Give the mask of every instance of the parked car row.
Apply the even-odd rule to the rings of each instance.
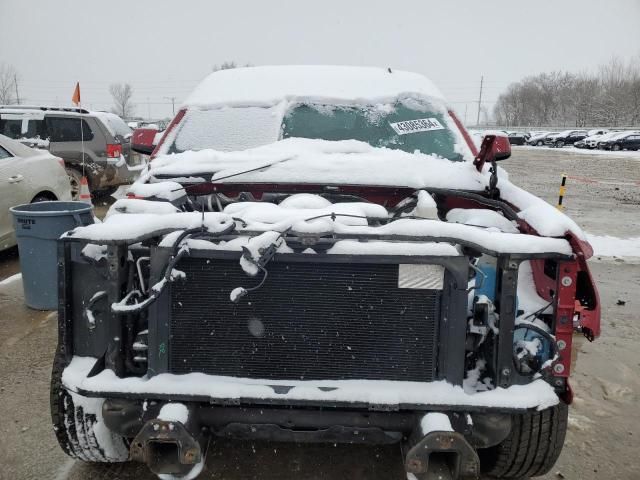
[[[595,129],[593,130],[567,130],[559,132],[539,132],[529,137],[527,144],[534,146],[550,146],[558,148],[566,146],[572,146],[583,149],[597,149],[618,151],[623,150],[640,150],[640,131],[611,131],[607,129]]]
[[[573,145],[579,148],[586,148],[618,151],[623,150],[640,150],[640,131],[615,131],[599,135],[596,135],[588,137],[584,140],[584,144],[575,144]]]
[[[582,149],[594,149],[618,151],[625,150],[640,150],[640,131],[622,130],[603,129],[551,131],[507,131],[503,130],[495,131],[468,130],[478,148],[484,136],[489,133],[507,136],[511,145],[547,146],[559,148],[571,146]]]
[[[78,197],[82,174],[86,175],[92,194],[96,197],[109,196],[121,185],[130,183],[137,178],[140,167],[134,164],[130,148],[130,138],[133,132],[122,119],[113,113],[92,111],[79,108],[66,108],[39,106],[0,106],[0,133],[27,146],[49,150],[54,155],[64,159],[66,171],[69,178],[73,199]]]

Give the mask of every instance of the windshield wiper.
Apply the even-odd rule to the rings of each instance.
[[[214,173],[208,172],[185,174],[181,175],[167,174],[154,175],[155,178],[164,180],[191,177],[200,178],[204,181],[191,186],[209,185],[221,182],[220,181],[258,171],[265,170],[275,165],[278,165],[297,157],[294,156],[290,156],[268,164],[242,171],[216,178],[214,178],[216,174],[223,170]],[[188,189],[192,186],[187,187],[183,187],[187,194],[194,195],[203,194],[201,193],[193,193]],[[205,178],[210,176],[209,181]]]

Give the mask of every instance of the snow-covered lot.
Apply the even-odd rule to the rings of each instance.
[[[593,156],[606,156],[620,158],[628,158],[640,161],[640,151],[627,151],[629,150],[618,151],[578,148],[571,146],[561,148],[562,152],[573,154],[581,154]],[[527,145],[523,146],[514,146],[514,150],[541,150],[539,151],[548,150],[556,151],[560,149],[549,146],[530,146]]]
[[[636,440],[640,434],[640,416],[636,404],[640,389],[640,356],[637,352],[640,330],[636,320],[640,291],[640,153],[596,153],[569,148],[559,149],[516,147],[512,158],[500,164],[509,172],[512,181],[555,205],[562,172],[569,175],[565,200],[566,212],[588,232],[596,253],[591,263],[600,288],[603,311],[603,335],[596,343],[582,342],[572,383],[575,393],[575,401],[570,413],[567,443],[558,463],[545,480],[560,478],[556,472],[569,479],[640,479],[640,466],[634,461],[617,462],[607,447],[614,444],[618,458],[635,458]],[[67,458],[57,446],[49,417],[49,376],[57,332],[55,313],[30,311],[23,304],[16,254],[0,253],[0,417],[0,478],[69,479],[103,478],[154,479],[145,465],[127,464],[104,467],[87,466]],[[210,447],[206,470],[201,479],[285,479],[332,478],[405,479],[398,446],[382,447],[272,444],[217,441]]]

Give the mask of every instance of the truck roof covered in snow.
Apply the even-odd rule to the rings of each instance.
[[[420,74],[384,68],[340,66],[307,66],[276,66],[248,67],[218,71],[211,74],[200,83],[183,104],[188,107],[201,107],[261,105],[270,106],[285,100],[320,99],[334,103],[361,104],[371,104],[397,98],[405,93],[444,101],[443,95],[432,82]]]

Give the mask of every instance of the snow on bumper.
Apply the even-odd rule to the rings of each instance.
[[[551,386],[539,378],[528,385],[519,385],[482,392],[471,392],[442,380],[428,383],[364,380],[308,381],[264,380],[216,376],[194,373],[181,375],[161,374],[150,378],[142,377],[119,378],[110,370],[106,370],[92,377],[87,376],[96,362],[96,358],[75,356],[64,371],[62,379],[65,387],[69,390],[87,395],[104,396],[145,396],[151,398],[155,395],[170,396],[189,396],[201,398],[228,400],[275,400],[293,402],[299,401],[352,403],[395,406],[402,405],[446,406],[506,409],[543,409],[557,404],[559,400]]]

